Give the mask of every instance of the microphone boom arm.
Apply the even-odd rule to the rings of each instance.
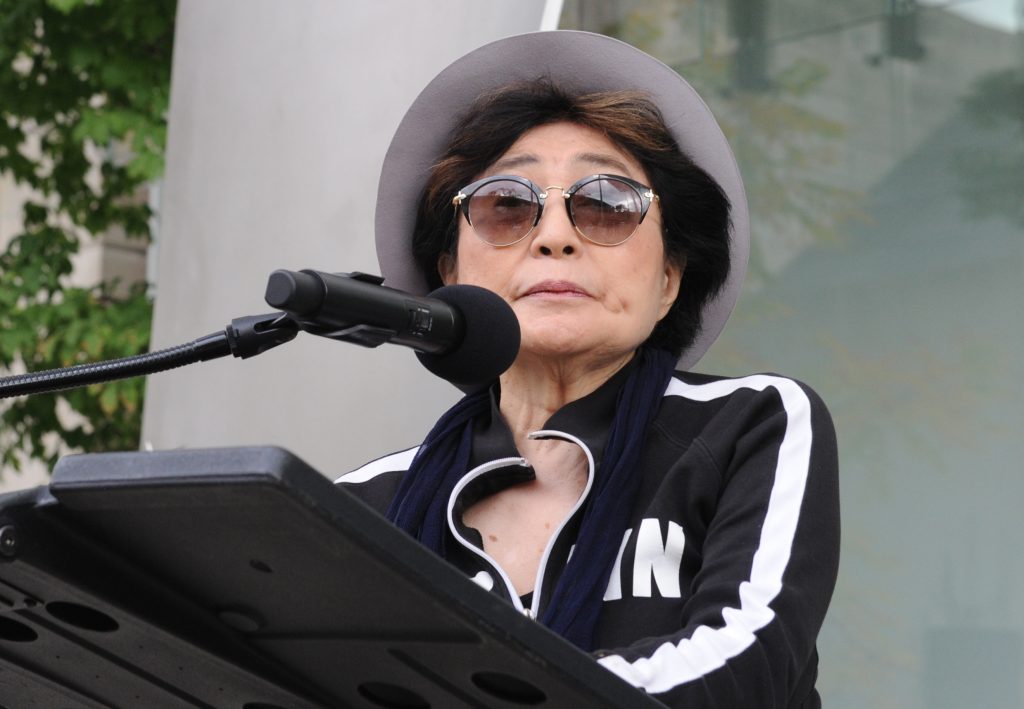
[[[59,391],[114,380],[150,374],[221,357],[230,354],[238,358],[249,358],[291,340],[297,335],[298,327],[286,314],[276,312],[263,315],[235,318],[222,332],[215,332],[182,345],[134,356],[0,378],[0,399],[25,395]]]

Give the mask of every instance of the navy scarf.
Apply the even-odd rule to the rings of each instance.
[[[651,424],[674,370],[677,358],[664,350],[643,348],[638,352],[638,362],[620,391],[603,456],[580,527],[574,550],[540,621],[582,649],[590,651],[608,580],[629,518],[642,475],[635,471]],[[490,412],[490,397],[487,388],[464,397],[443,415],[422,443],[388,510],[387,518],[443,557],[448,500],[455,485],[469,469],[474,421]]]

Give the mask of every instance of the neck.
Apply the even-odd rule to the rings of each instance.
[[[605,360],[554,360],[547,358],[535,358],[523,353],[500,379],[501,393],[500,410],[512,432],[518,449],[524,453],[532,446],[527,436],[531,432],[541,429],[552,415],[566,404],[592,393],[626,365],[635,356],[632,351],[625,355]]]

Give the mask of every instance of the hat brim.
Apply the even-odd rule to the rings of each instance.
[[[722,331],[736,303],[746,271],[749,251],[749,220],[744,186],[732,152],[709,108],[691,86],[668,66],[630,45],[604,35],[566,30],[558,30],[518,35],[492,42],[458,59],[436,76],[422,91],[401,121],[384,159],[378,191],[375,225],[377,255],[384,278],[389,286],[424,296],[428,291],[427,279],[413,259],[412,244],[418,201],[434,163],[446,148],[455,124],[463,111],[479,96],[515,81],[551,77],[568,89],[586,92],[631,89],[645,92],[659,108],[682,150],[717,181],[731,203],[730,271],[722,290],[703,310],[701,331],[693,344],[679,358],[680,367],[687,370],[697,363]]]

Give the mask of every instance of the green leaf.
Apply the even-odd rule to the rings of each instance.
[[[87,0],[48,0],[48,4],[56,9],[66,15],[69,14],[76,9],[82,6],[94,3]]]
[[[118,395],[116,384],[108,384],[102,390],[99,401],[100,407],[103,413],[108,416],[112,416],[117,411],[118,405]]]

